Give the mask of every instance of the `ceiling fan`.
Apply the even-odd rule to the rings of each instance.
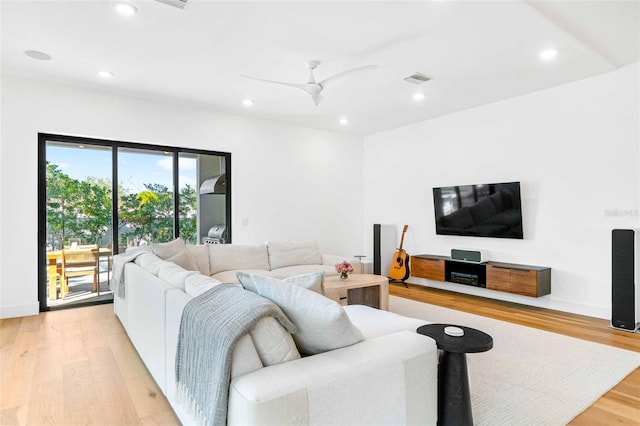
[[[335,84],[347,77],[365,71],[377,68],[377,65],[366,65],[347,70],[330,77],[319,82],[316,81],[314,75],[314,70],[319,66],[320,62],[316,60],[306,60],[306,65],[310,72],[307,83],[294,83],[275,81],[243,75],[243,77],[265,82],[283,85],[300,89],[307,93],[312,99],[315,105],[317,105],[321,102],[323,90],[327,87]]]

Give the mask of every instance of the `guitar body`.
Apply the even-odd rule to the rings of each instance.
[[[399,250],[394,253],[392,265],[391,263],[388,274],[390,279],[397,281],[404,281],[409,278],[410,274],[410,257],[405,250]]]
[[[388,275],[391,280],[404,282],[410,275],[410,257],[407,253],[403,248],[404,236],[408,228],[408,225],[404,225],[403,232],[401,240],[399,249],[393,254],[393,259],[389,268]]]

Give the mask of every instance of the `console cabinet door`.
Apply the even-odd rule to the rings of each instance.
[[[538,297],[540,292],[538,271],[534,269],[527,269],[511,268],[503,266],[496,266],[488,263],[486,270],[487,275],[486,288],[494,290],[535,297]]]
[[[498,267],[488,264],[486,268],[486,288],[499,291],[507,292],[511,292],[511,269],[509,268]]]
[[[411,258],[411,276],[438,281],[445,281],[445,263],[443,259],[434,259],[418,257],[415,256]]]
[[[538,280],[537,271],[533,270],[525,270],[511,269],[511,275],[510,292],[535,297],[538,295]]]

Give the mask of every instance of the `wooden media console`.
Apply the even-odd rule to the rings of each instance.
[[[411,276],[431,280],[468,285],[533,297],[538,297],[550,294],[551,290],[551,269],[547,267],[495,262],[476,263],[453,260],[445,256],[423,254],[411,256]]]

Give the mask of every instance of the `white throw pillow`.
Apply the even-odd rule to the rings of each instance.
[[[312,273],[302,274],[288,277],[283,279],[284,282],[292,283],[322,295],[323,293],[324,272],[314,272]],[[242,284],[244,288],[257,294],[257,290],[251,279],[241,279],[241,276],[246,277],[250,275],[257,275],[268,276],[270,275],[258,273],[236,272],[236,276],[238,280]]]
[[[179,266],[189,271],[198,271],[197,265],[195,263],[192,258],[187,251],[182,251],[166,259],[166,261],[174,263]]]
[[[181,238],[176,239],[166,243],[161,243],[151,244],[151,248],[152,252],[162,259],[167,259],[181,252],[186,251],[186,246]]]
[[[300,358],[300,354],[290,334],[280,323],[275,317],[268,316],[260,319],[249,333],[252,339],[257,352],[263,365],[268,366],[278,364]]]
[[[189,276],[185,280],[185,292],[192,297],[196,297],[205,292],[209,290],[217,285],[221,284],[221,281],[201,274],[194,274]]]
[[[187,250],[190,254],[192,258],[197,266],[198,270],[204,275],[209,276],[210,274],[209,257],[209,250],[207,245],[202,244],[200,245],[186,245]]]
[[[271,269],[275,269],[288,266],[303,265],[318,265],[322,264],[322,256],[315,241],[292,241],[288,242],[267,242],[269,257],[269,261]]]
[[[362,333],[352,324],[343,308],[336,302],[321,295],[293,283],[265,276],[242,274],[238,273],[238,277],[244,287],[276,303],[296,326],[298,331],[292,336],[300,352],[309,355],[320,353],[351,345],[364,340]]]

